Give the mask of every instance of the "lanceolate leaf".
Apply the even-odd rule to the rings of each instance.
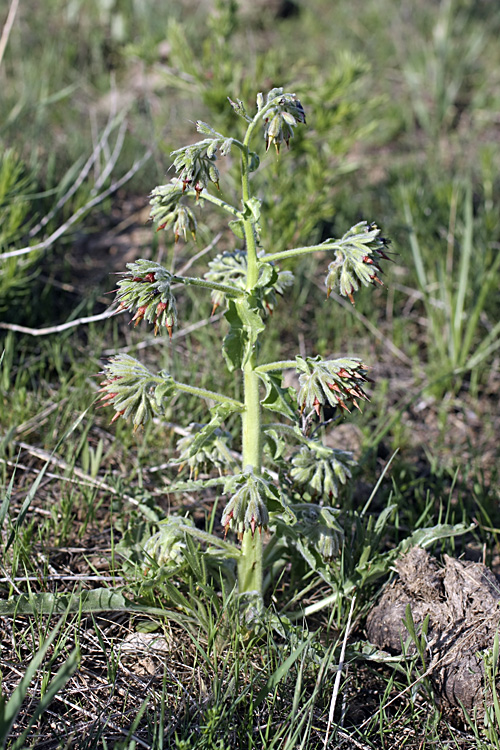
[[[279,413],[288,418],[295,421],[297,417],[296,392],[292,387],[282,388],[282,373],[270,372],[268,373],[258,373],[266,389],[266,394],[261,403],[263,407],[271,411]]]
[[[117,611],[144,612],[158,615],[165,614],[162,609],[142,605],[126,598],[122,592],[105,588],[101,588],[70,594],[60,594],[46,593],[29,595],[22,595],[8,600],[0,601],[0,616],[28,614],[45,614],[52,615],[70,612],[94,612]]]
[[[223,354],[230,373],[236,369],[241,369],[242,365],[247,337],[240,318],[237,311],[234,300],[228,300],[228,308],[224,315],[230,325],[230,329],[223,341]]]
[[[34,656],[28,666],[21,680],[9,699],[6,703],[0,702],[0,744],[4,747],[16,718],[20,710],[29,686],[58,633],[65,618],[61,618],[41,647]],[[40,702],[33,712],[27,727],[18,740],[11,747],[22,747],[30,728],[34,722],[55,696],[63,687],[67,681],[75,671],[78,665],[78,652],[75,648],[47,688]]]
[[[230,325],[230,330],[223,341],[223,350],[229,371],[241,369],[250,353],[253,346],[257,340],[259,334],[266,328],[258,311],[252,307],[249,298],[235,300],[228,300],[228,308],[224,316]]]

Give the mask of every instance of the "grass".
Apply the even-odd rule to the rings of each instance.
[[[302,3],[297,17],[239,22],[229,3],[218,3],[212,16],[200,5],[86,3],[54,1],[18,8],[0,69],[3,95],[0,105],[0,248],[3,254],[36,243],[40,249],[1,262],[0,474],[1,478],[0,631],[0,738],[6,747],[83,748],[323,748],[480,748],[500,746],[497,699],[484,720],[471,716],[458,726],[441,712],[420,677],[425,671],[419,657],[378,654],[364,641],[363,620],[386,581],[395,547],[419,529],[439,524],[477,523],[469,534],[440,540],[434,550],[483,559],[498,573],[498,298],[499,196],[496,121],[499,100],[497,14],[491,4],[449,0],[413,3]],[[291,85],[305,105],[313,132],[284,157],[286,200],[269,206],[272,220],[266,243],[274,248],[322,238],[361,218],[378,217],[396,253],[381,294],[363,295],[333,323],[323,289],[304,281],[315,269],[296,267],[297,280],[286,315],[276,321],[267,345],[271,351],[331,354],[356,352],[373,364],[372,400],[362,415],[329,431],[329,439],[353,443],[362,467],[341,501],[349,537],[331,580],[323,580],[292,556],[286,569],[270,568],[269,619],[250,634],[235,619],[230,559],[221,575],[210,554],[199,560],[192,537],[182,565],[145,567],[143,545],[165,513],[189,514],[196,523],[207,517],[217,532],[220,515],[216,494],[167,493],[178,468],[169,466],[181,423],[202,421],[198,403],[186,397],[175,404],[167,429],[155,423],[138,435],[91,406],[105,355],[118,350],[135,351],[142,340],[120,317],[76,326],[44,336],[30,336],[12,327],[45,328],[103,312],[126,253],[160,255],[178,269],[189,259],[182,246],[171,249],[145,223],[145,196],[166,174],[169,152],[202,103],[214,127],[224,128],[226,93],[245,99],[271,84]],[[171,347],[148,338],[140,357],[210,389],[217,366],[209,300],[188,291],[178,307],[205,322],[198,330],[180,330]],[[149,148],[153,157],[120,190],[107,192]],[[398,452],[365,513],[367,499],[396,447]],[[493,692],[497,666],[493,657],[485,663]],[[296,182],[306,183],[312,199],[304,206]],[[46,242],[59,227],[76,215],[62,236]],[[213,239],[201,236],[199,250]]]

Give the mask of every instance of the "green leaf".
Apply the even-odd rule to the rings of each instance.
[[[258,261],[259,272],[259,276],[258,281],[256,285],[257,288],[262,288],[274,285],[278,279],[278,272],[275,266],[268,262]]]
[[[261,201],[254,197],[247,201],[244,205],[244,215],[246,218],[251,217],[257,225],[259,221],[261,213]]]
[[[253,705],[257,708],[265,699],[270,692],[274,689],[276,689],[279,683],[289,672],[293,665],[304,651],[304,650],[310,646],[314,634],[311,634],[307,639],[303,641],[297,649],[293,651],[287,659],[283,663],[268,679],[266,683],[257,696]]]
[[[186,460],[186,458],[190,458],[196,455],[203,446],[208,442],[215,431],[219,428],[223,421],[223,417],[215,415],[208,424],[204,425],[196,434],[191,443],[187,455],[178,460],[180,464]]]
[[[228,300],[228,308],[224,315],[230,325],[230,329],[223,342],[223,352],[228,368],[231,372],[236,369],[240,369],[244,366],[245,362],[258,338],[259,334],[266,328],[257,309],[251,306],[251,298],[244,298],[235,300]]]
[[[7,600],[0,601],[0,616],[19,615],[47,614],[51,615],[72,612],[100,612],[115,611],[147,612],[151,614],[164,614],[163,610],[139,604],[126,598],[122,592],[105,588],[101,588],[70,594],[58,594],[48,593],[29,595],[23,595]]]
[[[238,219],[230,221],[228,225],[231,230],[235,236],[239,239],[244,240],[245,237],[243,224],[242,220]]]
[[[207,532],[194,527],[182,525],[179,529],[199,541],[212,545],[217,548],[224,557],[235,559],[239,559],[241,556],[241,550],[239,547],[216,536]]]
[[[260,159],[259,155],[255,152],[251,151],[249,155],[249,164],[248,168],[250,173],[254,172],[255,171],[259,168],[260,164]]]
[[[262,406],[271,411],[279,413],[293,421],[297,419],[296,396],[296,391],[293,387],[282,388],[282,373],[270,372],[268,373],[259,373],[259,376],[263,383],[266,389],[266,393],[261,402]]]
[[[229,331],[223,341],[223,354],[228,368],[230,372],[242,368],[243,361],[247,340],[247,336],[237,310],[235,300],[228,300],[228,308],[224,315],[230,326]]]
[[[252,307],[251,298],[241,298],[235,300],[235,306],[242,325],[247,333],[250,344],[254,344],[257,340],[259,334],[265,330],[265,325],[262,319],[261,315],[256,307]]]
[[[397,551],[397,556],[405,552],[412,547],[417,546],[424,548],[428,547],[434,543],[444,538],[462,535],[469,532],[474,528],[474,524],[468,524],[460,523],[455,525],[445,524],[439,524],[433,527],[419,529],[410,536],[401,542],[396,549]]]
[[[276,429],[264,427],[263,429],[264,437],[264,448],[274,461],[276,461],[284,455],[287,446],[286,442]]]
[[[10,698],[4,705],[0,704],[0,744],[4,747],[16,718],[20,710],[30,684],[53,642],[65,618],[61,618],[28,665],[25,672]],[[32,725],[76,670],[79,659],[76,648],[59,670],[49,685],[44,695],[31,716],[28,725],[20,737],[11,747],[22,747]]]
[[[204,490],[211,487],[216,487],[224,484],[227,478],[228,477],[220,476],[207,479],[196,479],[180,480],[168,485],[168,492],[196,492],[200,490]]]

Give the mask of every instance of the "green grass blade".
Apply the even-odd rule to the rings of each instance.
[[[65,612],[109,612],[113,611],[134,612],[141,612],[159,615],[165,615],[165,611],[159,608],[138,604],[127,598],[120,592],[106,588],[102,588],[71,594],[60,594],[46,593],[29,595],[23,595],[7,600],[0,601],[0,616],[46,614],[61,614]]]
[[[24,747],[25,741],[32,726],[47,708],[53,699],[62,689],[77,669],[79,665],[80,658],[79,649],[74,649],[68,658],[57,672],[55,676],[51,681],[46,691],[39,702],[29,721],[27,726],[20,737],[11,745],[11,750],[19,750]]]
[[[66,618],[62,617],[51,632],[45,642],[37,652],[27,667],[25,673],[9,699],[3,707],[0,704],[0,740],[3,748],[16,718],[20,710],[28,688],[38,669],[55,639],[58,632],[65,619]]]
[[[428,281],[424,265],[423,258],[417,236],[415,230],[414,223],[407,192],[402,190],[403,209],[408,231],[410,246],[413,257],[419,285],[426,296],[428,292]]]
[[[0,528],[6,519],[14,486],[14,480],[16,472],[17,464],[16,460],[16,465],[13,472],[8,486],[6,492],[5,496],[2,501],[0,508]]]
[[[482,313],[488,296],[493,289],[495,289],[498,283],[497,276],[498,269],[500,268],[500,253],[484,278],[476,303],[468,320],[463,337],[461,355],[459,360],[459,364],[469,366],[467,358],[469,355],[477,328],[481,313]],[[476,353],[488,346],[484,343],[490,340],[491,333],[495,337],[500,329],[497,324],[486,336],[477,347]],[[482,358],[476,363],[479,364]],[[496,327],[497,333],[494,333]]]
[[[281,666],[270,676],[256,698],[254,704],[256,708],[262,703],[270,692],[277,687],[279,683],[285,675],[287,675],[291,668],[306,648],[310,645],[313,636],[309,636],[298,648],[294,650]]]
[[[16,533],[22,524],[30,507],[31,503],[35,497],[44,476],[50,464],[50,460],[48,460],[38,475],[30,489],[24,501],[6,545],[4,552],[7,552],[16,537]],[[82,412],[59,441],[53,451],[51,457],[55,454],[61,444],[63,444],[79,425],[89,410],[89,408]]]
[[[480,344],[475,353],[466,363],[465,369],[472,370],[488,357],[500,347],[500,321],[499,321]]]
[[[465,233],[461,247],[458,287],[452,328],[455,352],[459,352],[461,347],[461,340],[466,294],[469,283],[470,263],[473,247],[473,217],[472,192],[470,184],[467,189],[465,207],[465,215],[464,219],[465,227]]]

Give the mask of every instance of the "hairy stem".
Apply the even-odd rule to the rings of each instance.
[[[238,219],[242,218],[241,213],[238,209],[223,200],[217,196],[210,193],[206,190],[199,196],[194,189],[189,188],[185,190],[183,195],[186,197],[194,197],[198,201],[207,201],[217,206]]]
[[[297,369],[297,360],[283,360],[262,364],[255,368],[257,373],[263,373],[271,371],[278,371],[286,369]]]
[[[337,240],[316,245],[293,248],[275,253],[267,253],[261,256],[261,261],[266,262],[272,262],[281,260],[292,257],[320,251],[331,251],[340,245]]]
[[[242,417],[242,468],[244,472],[250,468],[256,473],[261,473],[262,462],[261,410],[259,388],[259,377],[255,370],[256,362],[255,351],[251,351],[243,367],[245,408]],[[262,540],[260,532],[253,533],[248,529],[243,536],[241,557],[238,563],[238,587],[240,595],[251,592],[255,592],[262,597]],[[247,253],[247,268],[246,291],[251,294],[258,282],[258,262],[254,223],[251,217],[244,217],[243,224]],[[241,149],[242,202],[244,207],[250,198],[249,167],[249,153],[248,144],[256,119],[248,127],[244,142],[245,149]]]
[[[194,277],[186,277],[174,275],[172,278],[172,282],[180,282],[186,286],[196,286],[208,289],[212,291],[219,291],[231,297],[240,297],[244,294],[241,289],[235,286],[220,283]]]
[[[236,410],[241,411],[244,409],[244,404],[238,400],[230,398],[223,394],[206,389],[174,381],[176,389],[183,392],[203,398],[209,399],[218,402],[216,403],[228,404],[235,407]]]
[[[241,555],[238,561],[238,588],[239,594],[256,594],[262,598],[263,578],[263,567],[262,563],[263,551],[262,534],[257,530],[253,535],[250,529],[244,532],[241,550]]]

